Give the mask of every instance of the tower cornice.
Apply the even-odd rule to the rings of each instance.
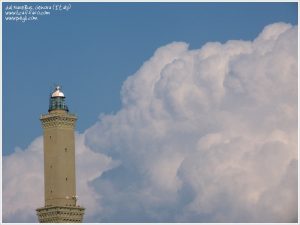
[[[53,113],[46,114],[41,116],[40,119],[42,123],[42,127],[45,128],[50,128],[54,127],[59,128],[70,128],[74,129],[76,125],[77,118],[75,114],[67,113],[59,113],[51,112]]]
[[[36,210],[39,218],[39,222],[42,223],[81,223],[84,215],[85,208],[77,206],[73,207],[59,206],[52,206],[48,207],[39,208]]]

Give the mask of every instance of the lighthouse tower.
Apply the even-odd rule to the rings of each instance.
[[[71,223],[82,222],[84,212],[84,208],[77,205],[75,166],[75,147],[74,130],[77,117],[69,112],[68,108],[65,102],[65,97],[59,86],[57,86],[51,95],[48,114],[42,115],[40,118],[44,132],[43,136],[44,140],[44,184],[45,206],[36,210],[38,217],[40,223]]]

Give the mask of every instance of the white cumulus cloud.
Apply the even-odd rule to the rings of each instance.
[[[122,108],[114,115],[102,115],[95,124],[77,137],[78,190],[81,204],[87,208],[86,222],[296,222],[298,217],[297,212],[297,73],[298,68],[297,47],[297,26],[281,23],[266,26],[254,41],[230,40],[223,44],[217,42],[207,43],[199,49],[189,49],[187,43],[175,42],[157,49],[152,57],[142,65],[140,69],[124,82],[121,92]],[[42,138],[37,138],[26,150],[19,150],[12,154],[3,158],[3,211],[4,221],[32,221],[34,217],[33,210],[42,204],[40,197],[43,193]],[[29,203],[26,198],[33,199]]]
[[[157,49],[153,56],[134,74],[126,80],[121,91],[122,109],[114,115],[102,116],[96,124],[87,130],[86,144],[94,150],[108,155],[120,162],[120,166],[106,172],[93,182],[105,205],[102,215],[97,216],[98,221],[111,222],[289,222],[297,221],[297,77],[297,27],[282,23],[268,25],[254,41],[241,41],[231,40],[223,44],[216,42],[205,44],[201,49],[189,50],[187,44],[175,42]]]
[[[44,192],[43,141],[43,137],[37,137],[25,150],[17,149],[13,154],[3,157],[3,222],[38,222],[35,209],[44,206]],[[84,145],[84,134],[76,134],[76,145],[77,193],[79,196],[79,204],[86,208],[84,220],[88,220],[100,211],[101,211],[99,195],[90,184],[92,180],[101,175],[103,171],[111,166],[111,159],[103,154],[94,152]]]

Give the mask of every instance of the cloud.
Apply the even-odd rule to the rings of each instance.
[[[38,221],[35,217],[35,209],[39,206],[43,206],[43,200],[40,196],[44,196],[43,185],[43,168],[42,141],[42,137],[37,137],[28,147],[24,152],[22,149],[17,148],[13,154],[3,157],[3,176],[2,174],[3,189],[2,196],[3,222],[27,222]]]
[[[157,49],[152,57],[142,65],[140,69],[124,82],[121,92],[122,108],[114,115],[101,115],[96,123],[82,134],[77,135],[78,185],[80,201],[87,209],[86,222],[293,222],[297,221],[297,72],[297,26],[281,23],[268,25],[254,41],[231,40],[223,44],[216,42],[207,43],[199,49],[190,50],[187,43],[175,42]],[[19,215],[19,221],[32,221],[32,211],[41,204],[40,199],[42,192],[42,161],[41,138],[38,138],[26,149],[3,158],[3,215],[5,220],[17,222],[14,215]],[[25,196],[31,196],[30,209],[26,205]],[[33,186],[36,190],[30,195]],[[24,190],[18,189],[24,186]]]
[[[106,207],[96,220],[106,222],[289,222],[297,219],[297,175],[296,171],[297,153],[297,27],[282,23],[268,25],[254,41],[239,41],[231,40],[223,44],[216,42],[205,44],[201,49],[189,50],[187,44],[175,42],[157,49],[152,58],[145,62],[139,70],[125,81],[121,91],[122,109],[114,115],[105,115],[93,126],[87,130],[86,141],[87,145],[94,150],[108,155],[120,162],[120,166],[104,173],[102,177],[95,180],[94,184]]]
[[[25,150],[17,149],[13,154],[3,157],[3,222],[38,222],[35,209],[44,206],[44,186],[43,149],[43,141],[42,137],[37,137]],[[101,175],[104,170],[109,168],[112,166],[110,158],[100,153],[92,152],[88,147],[84,145],[84,134],[76,134],[76,145],[77,193],[79,197],[79,204],[86,208],[85,216],[84,220],[89,220],[94,214],[98,213],[101,209],[99,202],[99,195],[90,184],[92,180]]]

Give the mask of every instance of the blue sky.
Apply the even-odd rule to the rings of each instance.
[[[55,83],[61,84],[66,95],[70,110],[79,116],[77,130],[81,132],[93,124],[101,113],[107,114],[116,112],[121,106],[120,99],[120,90],[123,82],[139,68],[145,60],[149,58],[158,47],[176,41],[183,41],[189,43],[189,49],[199,48],[208,41],[218,41],[223,43],[230,39],[253,40],[265,25],[280,21],[293,24],[297,24],[297,8],[296,3],[72,3],[72,7],[69,12],[42,17],[36,22],[19,23],[3,21],[3,154],[7,155],[13,152],[16,146],[24,148],[36,137],[42,134],[39,119],[40,114],[47,112],[49,93]],[[10,3],[3,3],[3,9]]]

